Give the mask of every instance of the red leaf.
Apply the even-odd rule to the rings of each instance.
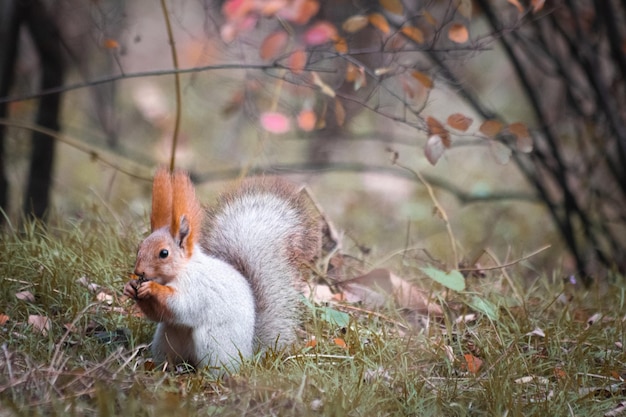
[[[501,131],[503,127],[502,123],[496,120],[486,120],[480,125],[479,131],[491,138],[494,138]]]
[[[336,343],[334,344],[345,349],[349,348],[348,347],[345,341],[341,338],[334,338],[333,342]]]
[[[417,43],[420,44],[424,42],[424,37],[423,32],[418,28],[413,26],[407,25],[409,26],[404,26],[401,28],[401,32],[407,37]]]
[[[449,148],[451,144],[450,135],[449,133],[438,120],[433,117],[429,116],[426,121],[430,136],[431,135],[438,135],[440,138],[444,147]]]
[[[471,373],[476,374],[480,369],[483,363],[483,361],[479,358],[470,354],[464,354],[465,364],[463,364],[462,368],[464,368]]]
[[[431,78],[427,75],[419,71],[414,70],[410,74],[426,88],[430,90],[433,86],[433,82]]]
[[[9,316],[4,314],[0,314],[0,326],[1,326],[7,323],[10,318]]]

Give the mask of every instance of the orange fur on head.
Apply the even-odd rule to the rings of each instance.
[[[189,233],[184,239],[184,249],[187,256],[190,257],[197,239],[197,235],[201,230],[203,213],[202,208],[196,197],[194,187],[187,173],[176,169],[172,176],[173,197],[172,206],[172,215],[170,232],[175,239],[181,231],[182,217],[184,216],[189,227]]]
[[[151,223],[151,230],[154,231],[162,227],[170,225],[172,221],[172,179],[169,170],[165,167],[160,167],[155,174],[153,181],[152,196],[152,210],[150,219]]]

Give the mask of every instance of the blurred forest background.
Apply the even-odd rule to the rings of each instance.
[[[37,217],[74,218],[88,215],[96,207],[110,211],[123,223],[148,219],[150,176],[157,164],[172,164],[190,170],[206,203],[229,181],[242,175],[277,174],[308,184],[327,217],[344,233],[344,249],[379,262],[412,247],[404,256],[435,257],[450,266],[459,259],[471,267],[487,248],[504,263],[550,244],[550,249],[524,263],[530,277],[555,269],[556,275],[577,274],[585,281],[626,270],[626,82],[626,7],[616,0],[443,0],[421,1],[395,0],[182,0],[178,1],[62,0],[3,0],[0,9],[0,202],[7,223],[17,224],[24,213]],[[433,210],[433,200],[417,173],[429,184],[448,218],[459,248],[457,260],[440,213]]]

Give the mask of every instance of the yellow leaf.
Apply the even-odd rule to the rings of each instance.
[[[373,13],[368,16],[369,23],[373,26],[379,30],[384,34],[388,34],[390,31],[390,27],[386,19],[382,14],[378,13]]]
[[[431,78],[427,75],[422,72],[415,70],[414,69],[411,73],[412,77],[414,78],[422,84],[425,88],[430,89],[433,87],[433,82]]]
[[[387,11],[394,14],[401,15],[403,12],[403,5],[401,1],[399,0],[379,0],[380,5]]]
[[[368,17],[364,15],[356,15],[352,16],[343,22],[342,27],[343,30],[348,33],[355,33],[363,29],[369,22]]]
[[[449,29],[448,34],[448,38],[453,42],[461,44],[467,42],[469,38],[469,34],[468,30],[465,25],[458,23],[454,23]]]
[[[401,32],[407,37],[417,43],[420,44],[424,42],[424,37],[423,33],[419,28],[412,26],[404,26],[401,28]]]
[[[447,120],[448,125],[457,130],[465,132],[469,127],[472,124],[473,120],[460,113],[456,113],[449,116]]]

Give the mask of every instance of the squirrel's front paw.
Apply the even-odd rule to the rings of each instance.
[[[137,291],[140,284],[141,283],[137,280],[134,280],[127,282],[125,286],[123,291],[124,295],[130,298],[137,299]]]
[[[159,285],[152,281],[145,281],[143,282],[138,282],[135,299],[140,300],[149,298],[153,293],[153,285]]]

